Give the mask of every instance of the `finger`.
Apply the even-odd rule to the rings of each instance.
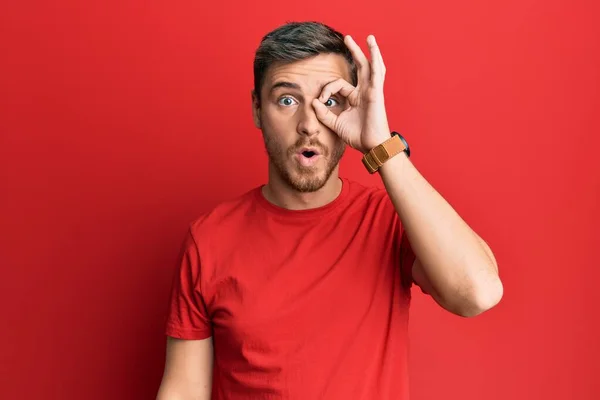
[[[384,81],[385,73],[385,64],[384,64],[380,49],[378,45],[374,36],[370,35],[367,40],[369,47],[371,55],[371,81],[375,83],[381,83]]]
[[[370,79],[371,74],[370,69],[370,64],[368,59],[364,54],[362,50],[350,35],[345,36],[345,43],[352,55],[357,66],[357,70],[358,80],[359,84],[367,85]]]
[[[312,102],[317,117],[324,125],[330,129],[335,132],[334,128],[337,120],[337,115],[333,112],[321,102],[317,99],[314,99]]]
[[[328,100],[331,96],[338,93],[343,97],[348,98],[352,94],[355,89],[355,87],[344,79],[341,78],[329,83],[323,87],[322,91],[319,97],[320,102],[324,102]]]

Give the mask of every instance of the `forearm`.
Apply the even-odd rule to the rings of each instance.
[[[502,294],[502,286],[498,277],[497,265],[491,250],[457,213],[443,197],[429,184],[403,153],[387,161],[381,168],[380,173],[391,200],[404,226],[414,252],[430,285],[442,303],[458,313],[469,314],[476,310],[486,309],[497,303]]]

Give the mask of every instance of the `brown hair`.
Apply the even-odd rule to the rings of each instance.
[[[356,67],[352,55],[344,42],[344,35],[328,26],[318,22],[291,22],[277,28],[264,36],[256,52],[254,62],[254,89],[257,99],[260,100],[260,93],[266,72],[273,63],[290,63],[306,59],[321,54],[341,54],[349,63],[353,86],[357,83]]]

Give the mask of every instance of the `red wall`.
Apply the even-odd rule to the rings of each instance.
[[[251,116],[252,55],[263,33],[288,20],[319,19],[361,39],[374,32],[381,45],[388,71],[386,94],[390,124],[410,139],[415,164],[495,250],[505,285],[505,297],[497,309],[471,321],[449,315],[416,291],[412,314],[411,345],[413,400],[600,399],[598,361],[600,357],[598,233],[600,182],[599,142],[600,36],[598,5],[593,0],[423,1],[315,2],[204,3],[190,0],[177,2],[77,1],[48,4],[5,1],[0,7],[0,262],[1,266],[0,397],[4,399],[146,399],[154,397],[162,373],[164,341],[161,331],[172,269],[187,222],[222,199],[238,194],[266,180],[266,159],[260,132],[253,128]],[[365,172],[354,150],[343,159],[342,174],[370,184],[382,183]]]

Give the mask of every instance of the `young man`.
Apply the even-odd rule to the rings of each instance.
[[[174,283],[167,328],[167,356],[163,380],[158,395],[158,400],[238,399],[408,399],[407,364],[407,327],[411,283],[415,283],[450,312],[470,318],[498,304],[503,291],[494,256],[486,244],[418,172],[411,162],[404,138],[391,132],[387,122],[383,92],[385,66],[374,36],[367,39],[370,61],[353,39],[319,23],[289,23],[268,34],[261,43],[254,62],[255,87],[252,95],[255,125],[261,129],[269,158],[269,183],[221,204],[195,221],[189,230]],[[366,187],[338,175],[338,164],[347,145],[363,153],[364,167],[383,180],[385,190]]]

